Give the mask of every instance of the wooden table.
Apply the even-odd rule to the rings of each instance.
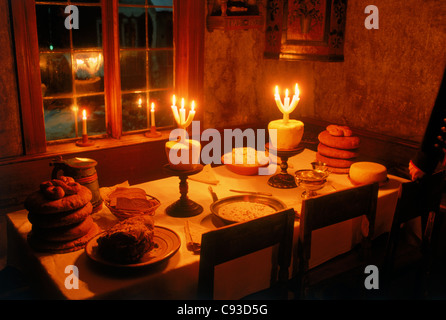
[[[158,198],[162,204],[157,210],[155,216],[155,224],[169,228],[178,234],[181,240],[181,247],[174,256],[158,265],[135,270],[110,270],[94,263],[89,259],[83,250],[64,254],[35,253],[26,242],[26,235],[32,229],[25,210],[8,214],[8,263],[28,271],[39,280],[42,287],[42,296],[70,299],[140,299],[195,299],[198,277],[199,255],[193,253],[187,249],[184,228],[186,219],[192,224],[199,225],[210,230],[222,225],[221,221],[212,215],[209,209],[212,199],[208,189],[209,184],[188,179],[189,197],[205,208],[201,214],[188,218],[179,218],[166,215],[165,208],[179,199],[178,176],[163,179],[140,184],[135,186]],[[270,266],[266,263],[257,263],[261,259],[267,262],[272,249],[267,249],[243,260],[223,265],[216,272],[216,297],[221,298],[236,298],[268,286]],[[197,178],[207,179],[210,172],[219,182],[212,186],[219,198],[236,195],[231,189],[268,192],[299,212],[301,207],[301,198],[302,188],[282,189],[275,188],[267,184],[269,176],[242,176],[229,171],[226,166],[212,167],[208,165]],[[313,235],[314,247],[311,264],[315,266],[339,254],[346,252],[359,241],[361,220],[356,220],[318,231]],[[389,181],[380,188],[375,229],[376,236],[389,231],[396,203],[399,186],[405,179],[389,175]],[[300,169],[309,169],[316,153],[307,149],[288,160],[288,172],[292,173]],[[322,194],[353,187],[347,175],[330,174],[327,185],[319,192]],[[93,214],[93,218],[101,228],[106,229],[118,221],[105,206],[102,211]],[[70,273],[65,273],[65,267],[75,265],[79,271],[79,289],[67,289],[64,282]],[[261,282],[257,281],[247,286],[240,286],[240,281],[258,274],[264,275],[265,281]],[[296,244],[299,230],[299,220],[296,218],[294,238]],[[326,240],[334,234],[336,241]],[[220,276],[227,271],[231,275],[227,277]]]

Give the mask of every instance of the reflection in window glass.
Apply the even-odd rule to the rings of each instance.
[[[149,54],[150,58],[149,73],[150,88],[165,88],[173,86],[173,52],[169,50],[170,51],[151,51]]]
[[[146,51],[131,51],[125,51],[121,52],[120,62],[121,66],[121,90],[144,90],[146,87]]]
[[[121,48],[143,48],[146,46],[145,33],[145,8],[123,7],[119,9],[119,32],[120,44]]]
[[[66,49],[70,49],[70,38],[69,31],[64,27],[64,23],[66,16],[64,12],[66,6],[50,5],[36,5],[36,14],[39,48],[43,50]]]
[[[129,94],[122,94],[122,109],[123,131],[129,131],[142,130],[148,127],[147,117],[147,107],[151,103],[147,104],[147,97],[146,93],[133,93]]]
[[[42,53],[40,56],[41,84],[43,97],[48,96],[54,96],[62,94],[72,93],[72,85],[71,60],[71,55],[68,53]]]
[[[121,78],[123,125],[123,132],[148,129],[150,125],[147,121],[147,111],[144,107],[139,110],[135,106],[136,97],[144,94],[145,99],[144,104],[155,103],[156,117],[156,127],[172,126],[173,122],[170,106],[170,101],[174,85],[173,23],[173,12],[172,1],[152,1],[120,0],[119,15]]]
[[[79,10],[79,29],[66,29],[64,23],[67,16],[65,9],[66,5],[53,4],[48,1],[36,1],[36,8],[37,30],[40,53],[41,82],[46,136],[47,141],[57,140],[80,137],[82,133],[82,110],[86,109],[88,116],[88,135],[101,135],[106,133],[104,94],[104,59],[102,49],[102,9],[100,0],[84,0],[82,1],[73,1]]]
[[[104,73],[103,56],[101,52],[97,53],[93,52],[86,53],[78,53],[74,54],[76,93],[104,92]]]
[[[72,29],[73,45],[74,48],[87,48],[102,47],[102,22],[101,9],[100,7],[92,6],[85,7],[78,5],[79,15],[79,29]]]

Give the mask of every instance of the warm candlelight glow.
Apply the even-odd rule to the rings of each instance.
[[[295,93],[290,102],[289,92],[287,88],[285,91],[285,95],[283,103],[282,102],[280,98],[278,86],[276,84],[275,90],[275,94],[274,96],[276,103],[277,106],[282,113],[283,115],[283,120],[285,123],[288,122],[289,118],[289,114],[294,111],[300,99],[299,96],[299,92],[298,85],[296,82],[295,87]]]
[[[87,124],[86,122],[87,118],[86,111],[87,110],[83,109],[82,113],[83,117],[82,115],[83,123],[83,135],[87,135]]]
[[[138,107],[141,108],[142,106],[142,100],[143,99],[139,98],[138,103]]]
[[[153,101],[151,104],[151,126],[154,127],[155,127],[155,106]]]
[[[78,134],[78,111],[79,109],[77,105],[74,105],[73,104],[72,109],[74,112],[75,128],[75,135],[77,138]]]
[[[175,104],[175,94],[173,97],[173,105],[171,106],[174,116],[175,120],[180,128],[186,129],[190,124],[192,122],[195,115],[195,101],[191,101],[191,108],[186,120],[186,116],[185,101],[183,97],[181,100],[181,108],[178,110],[177,106]]]

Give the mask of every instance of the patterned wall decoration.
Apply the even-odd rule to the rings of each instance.
[[[265,58],[289,60],[343,61],[344,57],[343,53],[347,6],[347,0],[291,0],[287,1],[275,0],[268,0],[266,9]]]

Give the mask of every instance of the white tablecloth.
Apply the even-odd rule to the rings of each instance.
[[[47,287],[51,287],[66,299],[118,298],[195,299],[198,277],[199,255],[193,253],[186,248],[184,225],[187,219],[193,224],[201,225],[210,230],[220,226],[221,222],[212,215],[209,208],[212,200],[206,183],[188,180],[189,198],[202,205],[204,209],[203,213],[192,218],[177,218],[166,215],[165,208],[179,198],[179,177],[169,177],[141,184],[135,186],[158,198],[162,204],[157,210],[155,216],[155,224],[169,228],[179,235],[182,243],[178,252],[171,258],[156,267],[139,270],[130,270],[110,271],[91,263],[83,250],[64,254],[55,254],[35,253],[26,242],[26,235],[31,229],[31,225],[27,219],[27,212],[23,210],[8,215],[8,262],[23,267],[32,268],[32,273],[40,278]],[[216,271],[216,289],[215,293],[217,298],[239,298],[251,292],[267,287],[269,283],[270,255],[272,249],[268,249],[246,258],[219,266]],[[273,188],[267,184],[268,176],[242,176],[229,171],[226,165],[212,168],[208,168],[219,182],[212,186],[219,198],[236,195],[228,189],[269,192],[300,213],[302,188],[284,189]],[[313,236],[314,248],[310,265],[315,266],[339,254],[346,252],[359,240],[360,230],[360,221],[344,223],[315,232]],[[389,181],[380,188],[375,229],[375,236],[389,231],[397,199],[399,185],[404,179],[389,175]],[[292,173],[299,169],[309,169],[316,153],[306,149],[300,154],[289,159],[288,173]],[[353,186],[345,174],[330,174],[327,185],[318,193],[329,193]],[[67,265],[77,265],[79,272],[79,289],[67,289],[64,284],[68,275],[64,272]],[[103,211],[93,214],[94,220],[104,229],[114,224],[117,220],[104,205]],[[254,281],[249,285],[241,285],[242,281],[261,273],[265,281]],[[294,238],[296,243],[299,230],[299,220],[295,220]],[[225,271],[230,274],[229,279],[224,275]]]

